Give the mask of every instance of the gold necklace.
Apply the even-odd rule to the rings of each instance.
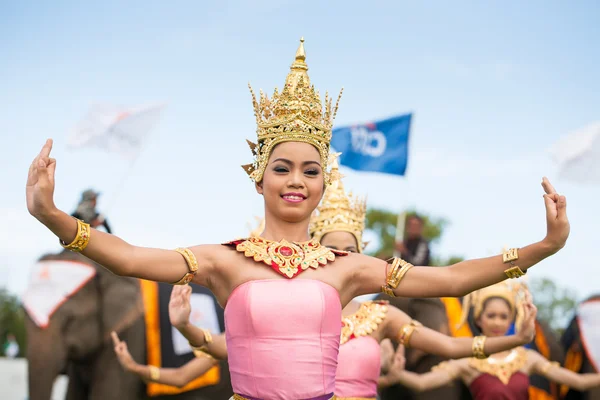
[[[336,255],[341,256],[349,254],[344,251],[333,250],[323,246],[315,239],[304,242],[289,242],[284,239],[280,241],[273,241],[258,237],[249,237],[251,238],[238,240],[230,242],[225,245],[235,245],[238,252],[242,252],[247,257],[252,258],[257,262],[262,262],[272,267],[275,271],[288,278],[292,278],[296,276],[301,272],[309,268],[315,269],[335,260]]]
[[[344,344],[349,340],[357,337],[369,335],[376,330],[386,317],[389,302],[385,301],[369,301],[362,304],[356,312],[342,319],[342,327],[340,344]]]
[[[496,376],[503,384],[507,385],[511,379],[512,375],[519,371],[526,364],[527,358],[527,350],[522,347],[514,349],[503,359],[496,359],[492,358],[482,359],[471,358],[469,361],[469,365],[480,372]]]

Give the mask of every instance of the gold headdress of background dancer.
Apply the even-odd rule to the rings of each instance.
[[[527,285],[522,281],[510,280],[506,280],[501,282],[470,293],[463,298],[462,315],[458,327],[459,328],[467,322],[470,309],[473,309],[475,319],[479,318],[483,310],[486,301],[493,298],[500,298],[508,302],[515,319],[515,330],[520,330],[523,321],[524,313],[524,306],[528,289]]]
[[[325,168],[328,164],[329,151],[333,122],[337,113],[341,92],[333,108],[332,99],[326,93],[323,107],[319,93],[311,84],[307,72],[306,56],[304,48],[304,39],[301,38],[299,47],[286,79],[285,86],[280,94],[276,88],[270,100],[261,89],[259,101],[257,101],[254,91],[250,88],[257,125],[257,143],[247,141],[255,158],[253,163],[241,166],[254,182],[258,182],[262,180],[269,157],[274,147],[279,143],[292,141],[309,143],[316,147],[319,151],[326,184],[330,184],[330,177]]]
[[[355,197],[351,192],[346,194],[341,180],[342,176],[338,172],[339,168],[337,159],[340,153],[331,155],[331,184],[326,190],[323,196],[321,203],[317,208],[311,219],[309,227],[309,232],[312,237],[320,241],[325,234],[336,231],[344,231],[352,233],[357,240],[358,250],[361,254],[366,244],[362,240],[362,235],[365,228],[366,206],[366,199]]]

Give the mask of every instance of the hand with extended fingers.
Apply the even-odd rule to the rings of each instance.
[[[563,248],[566,242],[570,232],[570,225],[567,217],[566,208],[566,197],[558,194],[553,186],[545,176],[542,181],[542,186],[545,192],[544,199],[546,211],[547,227],[547,233],[544,241],[554,253]]]
[[[56,208],[54,204],[53,196],[55,184],[55,176],[56,160],[50,157],[53,141],[48,139],[40,152],[33,161],[29,169],[26,190],[27,207],[30,214],[39,219],[49,214]]]
[[[178,328],[185,326],[189,321],[191,310],[191,305],[190,300],[192,289],[189,285],[174,285],[172,291],[169,304],[169,316],[171,324],[175,327]]]
[[[537,314],[537,310],[536,306],[532,303],[532,299],[531,295],[528,291],[523,304],[523,319],[520,328],[516,334],[521,340],[523,344],[528,344],[534,339],[536,331],[535,322]]]
[[[111,335],[114,347],[114,350],[117,356],[119,362],[125,370],[130,371],[134,369],[138,365],[133,359],[128,349],[126,342],[120,340],[116,332],[114,330]]]

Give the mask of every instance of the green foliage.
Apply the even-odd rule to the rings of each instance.
[[[553,280],[546,278],[535,279],[530,282],[530,290],[533,296],[533,300],[538,309],[538,319],[544,321],[549,324],[552,329],[559,332],[564,328],[572,316],[577,304],[577,295],[575,291],[569,288],[559,287]]]
[[[398,214],[390,211],[373,208],[367,211],[366,220],[366,229],[373,231],[379,239],[379,248],[372,250],[372,255],[385,254],[393,254],[395,243],[396,229]],[[418,212],[425,222],[423,235],[429,242],[434,242],[440,239],[443,231],[448,222],[444,219],[440,218],[435,218]],[[406,210],[407,217],[415,214],[415,210]]]
[[[5,342],[8,334],[11,333],[15,336],[20,349],[19,352],[19,356],[23,356],[26,343],[25,318],[24,310],[21,305],[17,297],[9,293],[6,289],[0,288],[0,352],[2,352],[2,346]]]

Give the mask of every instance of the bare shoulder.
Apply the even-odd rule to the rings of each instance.
[[[526,364],[529,369],[533,368],[538,364],[541,362],[547,361],[547,359],[541,355],[541,354],[534,350],[529,349],[525,349],[525,354],[527,358]]]

